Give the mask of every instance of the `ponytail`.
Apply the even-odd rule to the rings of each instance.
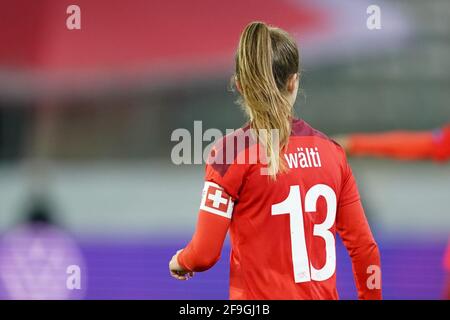
[[[269,27],[265,24],[260,22],[253,22],[246,27],[241,36],[236,57],[236,77],[239,83],[244,108],[249,115],[251,127],[258,136],[258,140],[261,141],[266,150],[268,173],[275,180],[277,173],[286,171],[286,165],[281,159],[281,154],[278,150],[283,150],[287,145],[291,131],[292,111],[292,106],[283,93],[289,76],[298,72],[298,51],[297,47],[288,34],[279,29]],[[278,129],[278,140],[272,133]],[[261,132],[268,132],[262,136]]]

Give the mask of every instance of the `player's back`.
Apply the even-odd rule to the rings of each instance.
[[[350,203],[358,200],[359,196],[354,183],[342,149],[330,139],[301,120],[294,120],[287,149],[282,155],[289,169],[286,173],[279,174],[276,180],[261,174],[262,164],[249,165],[245,170],[234,207],[230,230],[232,244],[230,284],[230,298],[235,299],[338,299],[335,282],[336,257],[335,252],[335,224],[338,207],[343,203]]]
[[[247,127],[238,130],[215,143],[208,159],[197,225],[193,238],[185,248],[174,255],[169,265],[171,276],[180,280],[188,278],[191,272],[200,272],[209,269],[219,260],[223,242],[229,229],[231,234],[232,250],[230,265],[230,298],[237,299],[337,299],[335,283],[336,258],[335,253],[335,230],[337,230],[350,255],[359,299],[381,299],[381,281],[379,252],[365,217],[354,180],[342,149],[303,121],[295,119],[289,127],[299,86],[300,55],[296,42],[286,31],[258,22],[251,22],[242,32],[237,50],[234,80],[241,104],[250,121]],[[376,270],[375,283],[368,283],[368,270]],[[285,165],[290,167],[288,171],[278,170]],[[248,147],[243,142],[248,138]],[[280,146],[282,155],[277,151]]]

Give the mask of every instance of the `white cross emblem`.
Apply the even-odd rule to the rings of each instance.
[[[201,210],[218,215],[231,219],[234,203],[232,199],[221,186],[215,183],[206,180],[203,190],[201,203],[200,208]],[[212,204],[210,201],[207,205],[207,200],[212,200]]]
[[[213,201],[213,207],[215,208],[219,208],[220,204],[227,204],[228,200],[226,198],[222,198],[222,191],[217,189],[214,195],[210,194],[208,194],[208,199]]]

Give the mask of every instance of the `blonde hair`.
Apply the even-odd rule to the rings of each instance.
[[[285,96],[287,83],[290,76],[299,72],[299,55],[297,45],[288,33],[278,28],[270,27],[261,22],[252,22],[246,26],[241,35],[237,51],[235,76],[240,88],[241,98],[241,104],[249,117],[251,127],[258,136],[258,140],[262,142],[266,150],[268,171],[271,178],[276,179],[277,173],[286,171],[286,166],[281,157],[281,153],[277,151],[286,148],[291,131],[292,112],[292,106]],[[278,141],[270,134],[274,130],[278,130]],[[269,134],[261,136],[260,132],[265,131]],[[275,145],[276,141],[280,145]]]

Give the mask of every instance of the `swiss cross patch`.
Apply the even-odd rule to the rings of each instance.
[[[201,202],[200,209],[205,211],[225,217],[231,219],[233,208],[234,203],[231,198],[222,187],[215,183],[208,181],[206,181],[203,189]]]

